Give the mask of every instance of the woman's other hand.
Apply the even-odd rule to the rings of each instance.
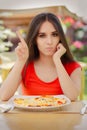
[[[66,50],[64,46],[60,43],[57,45],[57,51],[54,53],[53,58],[54,63],[55,63],[59,60],[58,59],[62,58],[60,57],[66,53]]]

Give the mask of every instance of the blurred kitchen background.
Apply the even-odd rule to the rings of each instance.
[[[13,65],[16,59],[15,51],[15,47],[17,47],[19,40],[16,34],[16,32],[18,29],[24,38],[26,37],[26,35],[27,29],[30,22],[35,15],[41,12],[51,12],[55,14],[60,20],[66,36],[68,43],[73,54],[76,60],[81,64],[83,72],[82,75],[82,90],[81,99],[87,99],[87,27],[86,4],[87,6],[86,0],[80,1],[82,0],[72,0],[74,1],[66,0],[43,0],[45,1],[38,0],[34,0],[32,1],[28,0],[24,1],[24,0],[19,1],[15,0],[16,1],[6,0],[0,0],[0,85],[4,81]]]

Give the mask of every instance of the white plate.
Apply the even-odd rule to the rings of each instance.
[[[17,105],[18,104],[14,103],[14,106],[19,109],[22,109],[32,111],[52,111],[57,110],[61,107],[68,105],[71,103],[70,99],[68,98],[64,95],[52,95],[53,97],[62,98],[66,99],[66,103],[64,104],[62,104],[58,106],[53,106],[39,107],[29,107]],[[29,98],[35,98],[40,96],[26,96],[18,95],[13,98],[13,103],[14,101],[14,99],[17,98],[21,98],[26,99],[27,98],[31,99]]]

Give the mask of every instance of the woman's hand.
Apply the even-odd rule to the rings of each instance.
[[[59,60],[58,59],[62,58],[60,57],[66,53],[66,50],[64,46],[60,43],[59,43],[57,47],[57,51],[54,53],[53,58],[54,63],[55,63]]]
[[[18,37],[19,37],[20,41],[18,44],[18,45],[15,50],[17,57],[17,59],[18,61],[23,63],[24,65],[27,60],[29,56],[29,52],[28,47],[25,41],[22,37],[19,32],[16,32]]]

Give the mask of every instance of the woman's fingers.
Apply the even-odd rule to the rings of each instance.
[[[25,63],[27,59],[29,56],[29,52],[28,47],[25,41],[22,36],[19,32],[18,30],[17,32],[16,32],[19,39],[20,39],[20,43],[19,41],[18,45],[15,49],[16,55],[17,53],[17,58],[21,61]]]
[[[23,52],[28,55],[29,53],[28,47],[25,41],[22,36],[19,32],[20,31],[15,32],[17,33],[18,37],[20,40],[20,42],[18,44],[19,47],[22,51]]]
[[[21,34],[20,35],[19,31],[16,32],[17,35],[20,40],[20,41],[25,48],[27,45]]]
[[[21,43],[18,43],[18,47],[17,45],[18,50],[20,50],[23,54],[26,50]]]

